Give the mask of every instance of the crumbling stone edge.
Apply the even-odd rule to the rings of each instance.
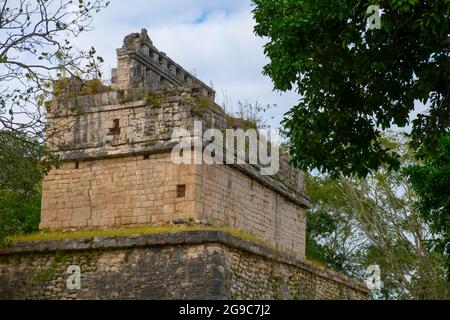
[[[227,232],[218,230],[203,230],[201,231],[188,231],[170,232],[157,234],[137,235],[113,237],[96,237],[81,239],[74,239],[35,241],[15,243],[10,247],[0,249],[0,257],[5,256],[19,254],[44,253],[64,251],[113,250],[136,248],[153,246],[176,245],[219,244],[233,249],[237,249],[248,253],[257,255],[269,260],[294,266],[312,274],[341,284],[351,289],[369,294],[369,290],[363,282],[317,265],[299,257],[286,253],[277,251],[277,250],[233,235]]]

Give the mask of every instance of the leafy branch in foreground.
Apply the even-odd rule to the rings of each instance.
[[[32,134],[40,139],[44,139],[45,113],[44,103],[52,94],[53,81],[61,77],[71,77],[81,79],[99,76],[98,65],[103,61],[101,57],[97,57],[94,47],[87,51],[75,49],[69,40],[91,29],[93,15],[108,5],[110,1],[100,0],[87,1],[81,0],[76,1],[68,0],[55,1],[51,0],[22,0],[18,1],[0,0],[0,36],[2,40],[0,44],[0,129],[11,133]]]

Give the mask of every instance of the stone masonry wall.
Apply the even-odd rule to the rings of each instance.
[[[223,165],[203,165],[202,170],[202,183],[200,192],[204,211],[204,219],[220,225],[226,225],[247,232],[279,249],[287,250],[301,256],[305,256],[306,216],[306,209],[288,200],[272,190],[239,171],[231,167]]]
[[[279,249],[291,252],[300,256],[304,256],[306,228],[305,208],[282,196],[274,190],[261,184],[249,175],[225,165],[177,165],[172,162],[170,152],[166,152],[83,161],[65,161],[60,169],[54,169],[44,178],[41,222],[40,229],[85,229],[142,225],[166,225],[178,220],[189,222],[201,221],[217,226],[226,226],[246,232]]]
[[[115,91],[96,95],[67,98],[52,105],[52,111],[49,115],[49,127],[48,134],[50,145],[62,154],[63,159],[92,157],[99,154],[110,155],[120,152],[128,152],[153,146],[170,140],[173,129],[179,127],[189,127],[191,122],[190,105],[180,103],[180,96],[161,96],[148,91],[136,90],[122,93]]]
[[[178,218],[189,219],[193,220],[198,218],[195,201],[196,195],[195,181],[196,177],[196,166],[174,165],[168,153],[162,153],[144,156],[131,156],[116,158],[75,162],[71,161],[64,162],[62,169],[54,169],[44,178],[43,187],[42,215],[41,228],[58,229],[71,229],[124,226],[128,225],[147,224],[160,225],[169,223]],[[184,195],[177,194],[177,185],[185,185]]]
[[[10,248],[0,250],[0,299],[207,299],[366,299],[368,292],[367,288],[360,282],[313,265],[306,261],[293,256],[289,256],[220,231],[190,231],[168,234],[145,235],[114,238],[103,238],[25,243],[17,244]],[[71,290],[67,289],[68,267],[76,265],[81,269],[81,290]]]
[[[252,254],[238,249],[229,249],[225,251],[225,255],[228,267],[228,274],[227,289],[230,299],[243,300],[241,299],[260,300],[340,300],[357,300],[366,299],[367,295],[366,290],[362,289],[362,285],[355,285],[357,282],[320,267],[313,266],[309,263],[299,262],[291,264],[276,260],[262,259],[261,256]],[[354,287],[348,285],[350,282]]]

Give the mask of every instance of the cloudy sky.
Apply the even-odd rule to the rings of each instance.
[[[297,102],[298,97],[295,93],[283,94],[275,93],[270,79],[262,75],[262,68],[267,62],[263,52],[264,40],[255,36],[253,32],[254,23],[251,12],[251,2],[247,0],[142,0],[112,0],[110,6],[95,17],[93,26],[94,30],[81,36],[76,42],[77,46],[87,48],[94,45],[99,55],[105,58],[104,71],[104,78],[110,79],[110,69],[116,66],[115,49],[121,47],[124,35],[134,32],[138,32],[143,28],[147,28],[154,45],[189,71],[194,71],[204,83],[212,83],[217,93],[216,102],[220,104],[224,101],[224,92],[232,99],[235,111],[238,101],[258,102],[262,104],[278,104],[263,116],[274,127],[278,127],[284,113]]]

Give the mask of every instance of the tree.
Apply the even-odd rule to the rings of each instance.
[[[8,244],[8,237],[12,235],[31,233],[32,232],[38,231],[39,227],[41,206],[41,195],[39,186],[37,184],[33,193],[26,195],[19,193],[13,192],[9,190],[0,190],[0,247]]]
[[[253,11],[256,22],[255,31],[257,35],[269,38],[264,50],[271,62],[264,67],[264,73],[273,79],[275,90],[287,91],[295,88],[301,96],[300,103],[292,108],[284,120],[285,128],[293,163],[305,170],[315,169],[337,176],[341,174],[365,176],[383,165],[390,169],[399,168],[399,154],[383,145],[380,140],[382,131],[395,126],[404,127],[412,123],[411,144],[415,149],[422,147],[430,153],[436,152],[437,140],[450,129],[450,21],[450,2],[446,0],[381,0],[377,1],[347,0],[253,0],[255,6]],[[381,18],[381,29],[369,29],[367,23],[371,13],[367,13],[368,5],[379,4],[383,11]],[[413,120],[410,116],[417,103],[423,103],[427,108]]]
[[[445,256],[438,252],[428,251],[427,242],[434,237],[427,222],[423,220],[416,205],[417,197],[408,178],[401,171],[389,171],[384,168],[364,179],[342,177],[335,179],[320,175],[308,178],[308,190],[313,208],[308,215],[308,228],[307,255],[323,262],[330,267],[353,276],[365,277],[365,269],[371,265],[379,265],[383,287],[374,296],[378,298],[395,299],[450,299],[450,285],[445,278]],[[416,163],[412,153],[402,146],[403,142],[385,140],[381,143],[401,154],[402,165],[406,168]]]
[[[103,60],[97,56],[94,48],[86,52],[77,50],[72,46],[70,39],[91,28],[92,15],[108,5],[110,1],[100,0],[94,0],[90,1],[80,0],[75,1],[71,0],[0,0],[0,130],[23,134],[32,134],[42,140],[44,139],[45,113],[44,103],[51,94],[53,83],[59,77],[70,77],[81,79],[98,75],[97,64]]]
[[[425,153],[419,153],[418,157],[423,159],[423,163],[411,166],[405,170],[406,175],[410,178],[414,191],[418,194],[419,198],[417,202],[417,206],[424,220],[428,222],[434,235],[430,242],[432,249],[446,255],[447,275],[448,280],[450,281],[450,134],[441,139],[437,148],[437,153],[429,155]]]
[[[0,240],[0,245],[4,244],[7,236],[20,233],[25,233],[38,230],[40,218],[40,203],[41,199],[40,188],[40,183],[43,175],[47,173],[49,169],[57,163],[56,157],[47,157],[48,152],[42,144],[24,135],[11,135],[10,133],[0,132]]]
[[[56,165],[56,158],[50,153],[45,145],[46,139],[51,138],[45,131],[46,102],[57,89],[60,82],[84,84],[87,79],[99,77],[98,64],[102,62],[102,57],[97,57],[94,47],[88,51],[80,51],[73,47],[70,40],[91,28],[92,16],[108,5],[110,1],[100,0],[87,1],[83,0],[0,0],[0,187],[0,244],[4,244],[9,235],[37,230],[40,217],[40,182],[43,176],[52,166]]]
[[[355,214],[356,214],[347,198],[346,194],[343,190],[342,184],[326,176],[319,175],[315,176],[309,174],[307,177],[307,189],[312,209],[307,212],[307,226],[306,249],[308,258],[324,264],[328,267],[341,272],[351,275],[357,275],[361,273],[357,258],[364,250],[364,246],[367,241],[365,237],[361,232]]]

